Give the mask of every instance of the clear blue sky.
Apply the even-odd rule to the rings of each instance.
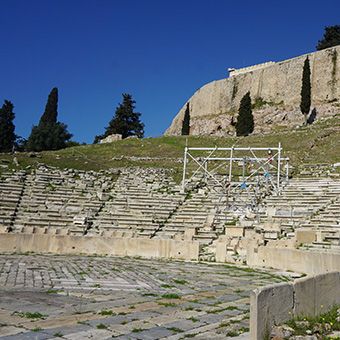
[[[247,66],[261,62],[282,60],[313,51],[318,40],[322,38],[324,26],[340,24],[340,0],[235,1],[219,0],[15,0],[0,0],[0,101],[7,99],[14,103],[16,116],[16,133],[24,137],[29,135],[32,125],[37,123],[44,109],[49,92],[55,85],[59,90],[59,120],[67,124],[76,141],[91,143],[96,134],[103,133],[121,98],[121,94],[126,92],[132,94],[137,103],[137,111],[141,112],[147,136],[158,136],[162,134],[185,101],[200,87],[206,83],[226,76],[226,68]]]

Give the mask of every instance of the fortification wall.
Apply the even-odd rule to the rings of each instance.
[[[220,135],[233,134],[234,129],[231,124],[232,116],[236,114],[241,99],[249,90],[253,102],[259,97],[267,104],[254,109],[255,127],[255,132],[266,132],[261,130],[261,125],[265,128],[278,125],[294,126],[304,121],[299,109],[303,63],[308,55],[310,60],[312,92],[312,107],[316,107],[318,112],[317,118],[331,116],[340,112],[339,102],[340,94],[340,45],[328,49],[304,55],[291,59],[275,63],[227,78],[208,83],[198,90],[194,94],[183,106],[174,119],[171,125],[166,131],[165,135],[180,135],[185,110],[188,102],[190,111],[190,134],[197,135],[211,134]]]
[[[246,67],[238,69],[232,69],[229,73],[229,75],[230,77],[256,70],[270,66],[275,64],[275,62],[269,61],[271,62],[267,62],[256,65]]]

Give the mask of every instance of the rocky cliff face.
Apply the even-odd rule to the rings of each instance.
[[[312,89],[312,108],[316,108],[317,113],[316,119],[333,116],[340,112],[340,45],[328,49],[304,55],[291,59],[274,63],[270,63],[266,66],[260,68],[252,67],[231,77],[211,82],[199,89],[183,106],[174,119],[171,125],[166,131],[165,135],[180,135],[185,110],[188,102],[190,110],[190,135],[217,135],[222,136],[234,134],[234,128],[232,122],[236,122],[239,103],[245,92],[250,91],[251,96],[254,107],[253,112],[255,120],[255,133],[265,133],[281,128],[289,128],[302,124],[304,120],[299,108],[303,65],[307,55],[310,60]]]

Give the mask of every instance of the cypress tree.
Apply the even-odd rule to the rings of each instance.
[[[15,143],[16,139],[15,130],[15,126],[13,122],[15,115],[13,111],[14,106],[9,100],[5,100],[3,105],[0,111],[0,152],[11,152]]]
[[[182,126],[181,135],[189,135],[190,133],[190,112],[189,103],[187,103],[186,108],[184,115],[183,121],[182,122]]]
[[[237,121],[235,125],[236,131],[237,136],[246,136],[252,133],[254,129],[254,122],[251,105],[251,101],[250,92],[247,92],[242,98],[240,102],[240,106],[239,108]]]
[[[58,104],[58,88],[53,88],[48,97],[48,100],[43,114],[40,119],[38,126],[33,126],[31,134],[27,142],[27,149],[31,151],[56,150],[66,147],[66,142],[73,136],[67,130],[67,125],[57,121],[58,111],[57,112]]]
[[[308,115],[310,111],[311,103],[311,92],[310,65],[308,57],[307,57],[304,63],[303,70],[302,79],[301,96],[300,109],[305,118],[305,123],[307,123]]]
[[[135,102],[130,94],[125,93],[122,94],[123,98],[123,102],[117,107],[114,116],[109,123],[108,127],[106,127],[104,134],[95,137],[94,143],[100,142],[98,141],[112,134],[121,134],[123,139],[130,136],[136,136],[139,138],[143,138],[144,134],[144,124],[140,120],[141,113],[135,111]]]
[[[40,119],[39,124],[53,124],[57,123],[58,107],[58,90],[55,86],[51,91],[48,97],[47,104],[46,102],[45,110],[43,114]]]

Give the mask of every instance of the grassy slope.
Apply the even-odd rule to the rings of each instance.
[[[188,137],[166,137],[138,139],[130,139],[102,145],[89,145],[69,148],[57,151],[43,152],[33,158],[27,153],[20,153],[16,154],[21,169],[29,165],[33,166],[42,163],[62,168],[74,168],[88,170],[100,170],[115,167],[136,166],[173,168],[178,175],[182,169],[182,164],[174,162],[171,158],[182,158],[187,139],[189,146],[203,146],[207,147],[222,146],[229,147],[233,145],[238,146],[277,146],[281,141],[284,151],[284,156],[290,157],[292,165],[296,166],[305,163],[331,163],[340,162],[340,114],[334,118],[319,122],[313,125],[295,130],[278,132],[270,135],[257,135],[245,137],[234,137],[224,138],[203,136],[199,137],[192,136]],[[152,161],[133,161],[129,159],[111,160],[122,156],[150,157],[165,158]],[[0,164],[9,164],[10,168],[14,166],[12,161],[14,156],[7,154],[0,154]]]

